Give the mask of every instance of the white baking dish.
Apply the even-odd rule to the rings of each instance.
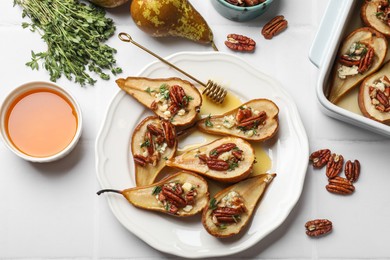
[[[326,96],[328,91],[328,80],[339,45],[345,36],[355,28],[362,26],[360,19],[360,7],[363,1],[361,0],[330,0],[328,6],[310,50],[309,57],[312,63],[317,66],[320,70],[316,91],[316,94],[322,111],[326,114],[337,119],[350,123],[371,131],[380,134],[390,137],[390,126],[380,123],[365,117],[356,111],[349,110],[343,107],[334,104],[329,101]]]

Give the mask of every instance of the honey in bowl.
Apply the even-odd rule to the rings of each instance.
[[[51,161],[59,158],[68,153],[73,147],[79,138],[81,131],[81,120],[79,108],[72,97],[66,92],[58,87],[50,83],[40,82],[25,84],[12,92],[2,107],[1,115],[3,124],[2,129],[2,135],[10,149],[23,158],[28,160],[40,162]]]

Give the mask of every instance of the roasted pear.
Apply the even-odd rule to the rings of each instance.
[[[185,217],[194,215],[202,211],[207,205],[209,199],[208,184],[203,178],[195,174],[182,171],[184,172],[179,172],[154,184],[122,190],[104,189],[97,192],[98,195],[107,192],[113,192],[121,194],[134,206],[148,210],[161,212],[180,217]]]
[[[390,7],[388,1],[378,0],[371,0],[369,1],[364,1],[362,5],[360,15],[361,13],[361,18],[364,24],[375,29],[388,37],[390,37],[389,15],[390,11]]]
[[[356,86],[366,77],[378,70],[383,63],[387,52],[387,40],[383,34],[369,27],[364,27],[356,30],[351,33],[347,37],[342,43],[340,47],[336,58],[333,67],[332,75],[330,81],[330,87],[329,100],[333,103],[337,103],[339,99]]]
[[[203,43],[213,43],[213,34],[211,29],[205,20],[197,10],[186,0],[138,0],[136,1],[132,1],[130,11],[133,19],[135,23],[141,30],[154,37],[161,37],[174,36],[183,37],[196,42]]]
[[[390,123],[390,60],[378,71],[365,79],[360,86],[358,100],[359,107],[364,116],[372,119],[386,124]]]
[[[222,182],[237,182],[247,177],[251,172],[255,157],[254,156],[254,151],[250,144],[241,138],[231,137],[225,137],[194,149],[191,149],[173,158],[166,161],[166,165],[173,167],[198,173],[212,179]]]
[[[269,184],[270,184],[276,175],[277,174],[264,174],[246,179],[227,188],[217,193],[210,201],[208,207],[203,210],[202,217],[202,223],[208,233],[216,237],[223,238],[230,237],[237,234],[248,224],[250,219],[254,213],[256,207]]]
[[[174,126],[168,120],[161,120],[156,116],[151,116],[144,119],[134,130],[131,143],[131,148],[135,166],[136,186],[143,186],[153,183],[160,172],[165,166],[165,161],[168,159],[173,157],[176,151],[177,145],[177,140]]]
[[[114,8],[124,4],[129,1],[127,0],[89,0],[89,2],[92,2],[94,4],[104,8]]]
[[[275,103],[267,99],[254,99],[237,108],[220,115],[210,116],[198,121],[197,125],[200,130],[204,132],[221,135],[226,135],[239,137],[251,141],[263,141],[273,137],[276,133],[279,125],[278,118],[279,109]]]
[[[139,102],[153,111],[157,115],[172,122],[173,125],[178,126],[183,126],[188,125],[194,122],[200,109],[202,102],[202,97],[201,95],[194,85],[187,81],[179,78],[158,78],[154,79],[142,77],[129,77],[125,79],[121,78],[116,80],[116,82],[120,88],[132,96]]]

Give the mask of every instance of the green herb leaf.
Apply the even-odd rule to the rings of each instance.
[[[153,90],[149,87],[148,86],[145,90],[145,92],[149,93],[150,94],[156,91],[154,90]]]
[[[209,115],[205,121],[205,126],[208,127],[213,127],[213,124],[210,119],[211,119],[211,114],[209,114]]]
[[[158,195],[162,190],[161,186],[155,186],[152,191],[152,195]]]
[[[209,203],[209,209],[213,210],[217,208],[217,202],[215,198],[212,198]]]
[[[145,147],[149,147],[150,146],[150,142],[151,141],[147,140],[143,142],[140,147],[142,148]]]

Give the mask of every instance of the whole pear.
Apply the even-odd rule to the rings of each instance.
[[[130,9],[131,15],[136,25],[143,31],[154,37],[159,37],[174,36],[183,37],[199,43],[213,43],[213,35],[211,30],[204,18],[200,14],[187,0],[133,0]]]

